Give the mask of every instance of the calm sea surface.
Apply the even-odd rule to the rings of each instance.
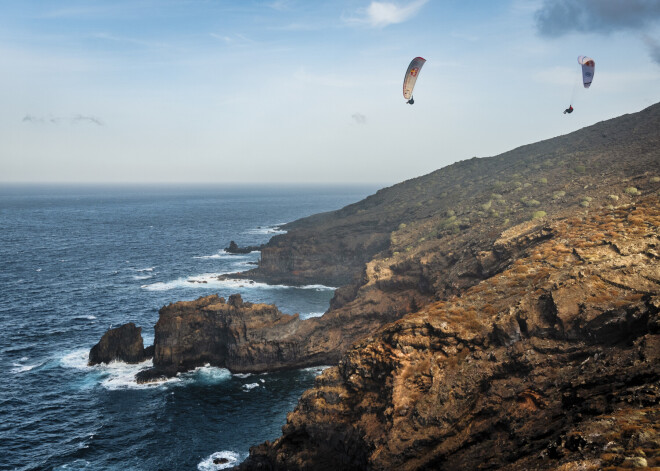
[[[151,186],[2,186],[0,194],[0,469],[17,470],[55,469],[60,470],[214,470],[213,458],[226,457],[232,465],[247,457],[249,446],[278,437],[287,412],[294,407],[300,394],[312,384],[318,368],[276,374],[232,375],[225,369],[204,367],[155,386],[136,385],[133,374],[152,363],[137,365],[115,364],[87,368],[87,353],[107,329],[131,321],[142,327],[146,346],[153,342],[153,328],[162,305],[216,293],[225,297],[238,291],[246,301],[274,303],[285,313],[299,312],[303,318],[323,314],[333,293],[332,288],[318,285],[297,288],[239,281],[217,281],[213,275],[250,269],[260,254],[230,255],[222,250],[234,239],[240,246],[261,244],[277,233],[277,225],[305,216],[342,207],[375,192],[376,186],[268,187],[234,186],[199,187]]]

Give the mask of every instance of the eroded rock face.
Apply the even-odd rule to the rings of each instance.
[[[660,417],[660,205],[655,194],[631,205],[538,225],[537,229],[522,225],[501,236],[499,246],[530,244],[531,250],[522,250],[512,266],[466,290],[461,296],[429,304],[417,312],[389,325],[350,348],[337,367],[326,370],[303,396],[276,441],[255,447],[240,469],[308,470],[339,469],[408,470],[499,469],[516,470],[539,469],[603,469],[609,466],[660,465],[660,432],[656,426]]]
[[[245,303],[238,293],[226,300],[216,295],[200,298],[194,301],[173,303],[161,309],[159,320],[155,327],[154,356],[154,369],[139,372],[137,379],[141,382],[153,381],[208,364],[229,369],[233,372],[260,372],[322,365],[335,364],[352,343],[374,331],[380,326],[399,317],[401,313],[393,308],[383,314],[369,315],[364,313],[352,314],[348,311],[329,313],[320,318],[300,320],[298,316],[281,313],[274,305]],[[399,307],[403,310],[409,308],[406,304]]]
[[[235,372],[262,370],[268,367],[275,369],[287,362],[295,361],[298,355],[295,345],[276,341],[289,336],[298,329],[300,322],[299,317],[281,313],[274,305],[244,303],[239,294],[230,296],[228,300],[214,295],[187,302],[179,302],[163,307],[160,311],[159,320],[155,327],[155,349],[154,362],[155,368],[165,372],[174,373],[191,369],[208,363],[215,366],[227,368]]]
[[[120,361],[128,363],[138,363],[150,358],[153,354],[153,348],[144,349],[141,333],[141,327],[136,327],[134,323],[127,323],[117,328],[108,330],[101,339],[90,351],[88,364],[91,366],[102,363],[109,363],[113,361]]]

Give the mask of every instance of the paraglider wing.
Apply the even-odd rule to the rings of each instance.
[[[583,82],[584,88],[589,88],[592,82],[594,74],[595,68],[595,64],[594,60],[586,56],[578,56],[578,63],[582,65],[582,70]]]
[[[426,61],[423,57],[415,57],[411,62],[407,70],[404,78],[403,87],[403,95],[406,100],[410,100],[412,96],[413,91],[417,78],[422,67]]]

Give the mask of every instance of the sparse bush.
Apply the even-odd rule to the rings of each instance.
[[[454,217],[455,215],[455,211],[451,210],[447,210],[446,213],[445,213],[448,218]]]
[[[580,203],[581,206],[584,207],[588,207],[590,206],[590,202],[585,200],[582,200]]]
[[[548,214],[546,212],[541,210],[542,211],[537,211],[532,214],[532,220],[537,219],[539,219],[544,217]]]
[[[487,203],[481,204],[481,208],[485,211],[487,211],[491,208],[492,202],[492,200],[489,200]]]
[[[492,195],[491,193],[491,198],[495,199],[496,200],[502,200],[503,198],[502,194],[494,193]]]
[[[547,184],[548,182],[547,178],[543,177],[539,179],[539,182],[543,184]]]
[[[652,177],[651,176],[650,181],[651,183],[655,183],[660,182],[660,177],[656,176]]]
[[[623,191],[627,194],[630,195],[635,196],[640,194],[639,190],[635,187],[628,187]]]
[[[537,200],[533,199],[523,199],[525,200],[521,200],[525,206],[530,207],[535,207],[540,206],[541,203]]]
[[[527,188],[532,186],[531,183],[527,183],[529,182],[523,184],[523,188]]]
[[[552,198],[555,200],[562,198],[566,194],[565,191],[555,191],[553,194]]]
[[[583,196],[581,199],[581,201],[585,201],[590,202],[594,199],[593,198],[588,196]]]
[[[575,172],[578,173],[585,173],[586,171],[586,167],[583,165],[577,165],[575,168]]]
[[[522,183],[518,181],[514,181],[513,183],[516,188],[520,188],[524,185]]]
[[[617,201],[619,200],[619,196],[612,194],[611,194],[607,196],[609,197],[608,198],[613,201]]]

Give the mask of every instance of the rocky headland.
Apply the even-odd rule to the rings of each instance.
[[[281,439],[255,447],[240,469],[298,470],[421,469],[593,470],[660,465],[660,210],[657,193],[632,204],[583,214],[552,222],[538,221],[504,231],[494,244],[494,249],[515,244],[521,253],[510,267],[455,296],[433,302],[352,346],[339,363],[318,377],[314,388],[304,393],[296,409],[288,415]]]
[[[142,373],[139,381],[149,381],[208,363],[242,373],[320,365],[336,365],[318,378],[315,388],[304,394],[277,441],[256,446],[240,469],[600,469],[658,464],[659,371],[658,270],[660,166],[660,104],[567,135],[524,146],[495,157],[467,160],[382,190],[360,202],[285,225],[286,234],[275,236],[262,248],[258,268],[231,276],[289,285],[316,283],[340,286],[323,317],[304,320],[279,312],[275,306],[249,303],[234,295],[228,300],[213,296],[162,307],[156,329],[153,369]]]

